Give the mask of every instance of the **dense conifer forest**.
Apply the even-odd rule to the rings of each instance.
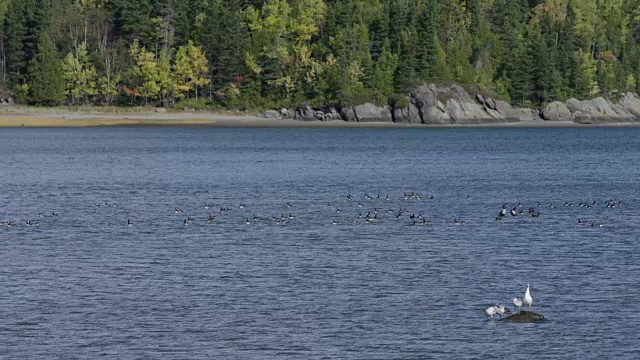
[[[138,105],[167,106],[178,103],[213,108],[244,109],[294,107],[309,102],[314,106],[342,106],[371,102],[381,105],[403,101],[416,85],[424,82],[473,84],[492,91],[514,104],[534,107],[565,98],[613,97],[627,91],[638,91],[640,83],[640,0],[222,0],[0,0],[1,37],[0,50],[0,80],[3,95],[23,104],[52,106],[61,105]]]

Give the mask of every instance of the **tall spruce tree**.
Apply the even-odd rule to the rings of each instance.
[[[65,88],[64,75],[61,62],[57,54],[57,52],[48,31],[43,31],[38,42],[38,52],[29,66],[30,90],[30,99],[32,103],[47,106],[54,106],[62,104],[65,98]]]
[[[6,50],[7,68],[9,75],[9,79],[15,84],[23,82],[26,78],[28,62],[29,60],[24,50],[24,43],[27,31],[26,22],[25,2],[19,1],[10,2],[4,24],[4,33],[5,37],[4,41]]]
[[[152,6],[149,0],[113,0],[113,15],[115,22],[116,28],[122,40],[130,44],[136,39],[139,39],[144,46],[154,46],[155,39],[154,28],[152,24],[151,17]]]
[[[203,29],[202,39],[205,51],[209,58],[212,77],[213,87],[219,87],[231,83],[238,82],[245,72],[245,54],[248,44],[248,35],[247,28],[242,19],[241,15],[242,5],[240,0],[217,0],[210,3],[207,15],[209,25]]]
[[[408,93],[412,91],[417,81],[415,69],[416,67],[416,53],[414,43],[414,35],[409,31],[403,31],[399,57],[399,61],[395,76],[394,87],[397,93]]]
[[[436,40],[437,0],[426,0],[420,16],[419,15],[417,38],[416,72],[421,79],[430,80],[436,78],[437,48],[435,44]]]

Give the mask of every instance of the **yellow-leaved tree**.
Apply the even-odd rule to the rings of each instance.
[[[252,34],[252,46],[246,57],[248,67],[257,75],[262,73],[265,66],[269,67],[274,61],[277,65],[278,71],[269,70],[280,77],[268,79],[268,83],[284,90],[288,97],[296,90],[297,84],[304,82],[311,83],[316,81],[318,73],[322,72],[325,63],[316,59],[312,56],[311,40],[319,33],[321,24],[326,16],[327,8],[324,0],[294,0],[290,2],[283,0],[267,0],[260,10],[250,6],[244,13],[247,24]]]
[[[198,47],[194,45],[190,40],[187,45],[179,48],[176,55],[173,72],[173,77],[175,84],[175,96],[178,98],[188,97],[190,92],[194,91],[196,100],[198,97],[198,88],[203,86],[209,83],[208,75],[209,69],[208,61],[203,51]]]
[[[96,82],[97,76],[95,67],[90,62],[87,49],[86,42],[82,42],[78,48],[76,54],[70,53],[66,56],[63,65],[63,69],[65,80],[66,93],[71,96],[72,103],[79,105],[87,101],[89,96],[97,95]]]
[[[144,98],[147,103],[149,98],[153,99],[157,97],[160,90],[158,84],[158,66],[154,53],[146,51],[145,47],[140,47],[138,40],[135,40],[130,49],[130,53],[135,62],[135,66],[133,70],[134,74],[139,78],[141,84],[138,88],[138,93]]]

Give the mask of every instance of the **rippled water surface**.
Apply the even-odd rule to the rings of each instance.
[[[0,129],[0,222],[10,221],[14,226],[0,225],[0,359],[267,359],[584,358],[637,358],[640,350],[640,129],[307,129],[91,128],[83,129]],[[522,295],[529,282],[536,310],[550,320],[541,324],[510,324],[484,318],[483,308]],[[494,221],[503,204],[523,210],[523,214]],[[422,213],[432,224],[414,227],[409,215]],[[404,192],[420,193],[421,199],[403,200]],[[539,219],[527,215],[531,206],[541,213]],[[616,208],[606,208],[606,200],[616,200]],[[367,213],[378,220],[366,223]]]

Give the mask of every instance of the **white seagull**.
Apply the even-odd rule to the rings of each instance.
[[[523,304],[522,300],[517,298],[513,298],[512,302],[515,307],[517,308],[517,311],[519,311]]]
[[[495,308],[495,310],[496,314],[500,316],[501,319],[502,317],[502,316],[507,314],[511,314],[511,311],[507,308],[505,306],[501,306],[497,304],[494,308]]]
[[[492,318],[496,313],[496,308],[493,306],[486,308],[485,311],[486,316],[489,316],[487,317]]]
[[[530,294],[530,291],[529,284],[527,284],[527,288],[523,300],[522,298],[522,302],[527,308],[527,310],[529,310],[532,304],[533,300]]]

